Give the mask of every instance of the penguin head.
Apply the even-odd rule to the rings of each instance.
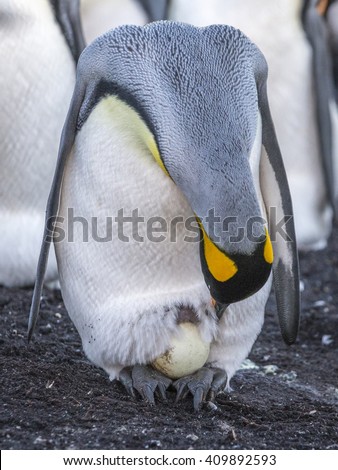
[[[78,82],[84,84],[82,103],[76,124],[80,128],[97,102],[103,97],[112,95],[126,103],[139,117],[146,129],[143,138],[158,165],[184,194],[196,216],[201,236],[200,247],[201,268],[212,298],[219,303],[228,304],[242,300],[258,291],[265,283],[270,274],[273,256],[271,245],[259,203],[260,191],[255,185],[250,165],[250,154],[255,142],[259,111],[253,58],[258,50],[241,32],[231,27],[215,26],[200,28],[178,23],[160,22],[143,27],[123,27],[113,30],[94,41],[82,54],[78,70]],[[216,222],[209,221],[214,216]]]

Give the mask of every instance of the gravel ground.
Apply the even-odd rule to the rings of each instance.
[[[296,345],[289,347],[283,344],[279,330],[273,295],[268,304],[265,325],[243,370],[238,372],[232,382],[233,392],[219,395],[214,404],[206,404],[198,414],[193,411],[191,397],[174,405],[174,394],[169,393],[168,402],[158,404],[153,408],[126,396],[120,384],[110,382],[104,373],[89,363],[83,354],[79,337],[67,315],[59,292],[45,290],[40,319],[34,339],[28,347],[26,337],[27,321],[32,289],[0,289],[0,351],[1,371],[0,443],[2,449],[277,449],[338,449],[338,227],[334,233],[326,250],[301,256],[301,276],[304,284],[302,321],[299,338]]]

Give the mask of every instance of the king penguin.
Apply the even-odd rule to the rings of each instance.
[[[336,100],[338,104],[338,0],[330,0],[326,6],[323,13],[326,19],[327,25],[329,32],[329,38],[333,61],[333,69],[335,86]]]
[[[312,65],[315,88],[317,122],[319,131],[319,138],[323,164],[324,173],[326,177],[326,185],[328,196],[331,201],[332,207],[334,208],[338,193],[338,109],[336,100],[335,81],[336,57],[335,44],[336,36],[338,32],[337,27],[338,23],[334,16],[334,10],[337,3],[333,0],[305,0],[303,10],[303,25],[309,41],[312,47],[313,56]]]
[[[191,392],[197,410],[204,399],[224,388],[249,352],[263,324],[265,305],[271,289],[272,270],[282,335],[289,345],[296,340],[299,317],[299,281],[297,253],[289,188],[269,109],[266,86],[267,66],[264,57],[255,45],[238,30],[227,26],[200,28],[173,22],[155,22],[143,27],[124,26],[108,32],[89,45],[80,56],[75,89],[61,139],[57,166],[48,202],[45,230],[30,314],[28,336],[30,340],[36,323],[50,245],[54,242],[64,303],[81,337],[85,353],[94,364],[104,369],[111,379],[119,379],[133,396],[136,391],[152,404],[156,390],[162,395],[173,380],[178,399]],[[169,374],[161,364],[169,362],[173,348],[178,353],[176,370]],[[198,358],[184,348],[197,341]],[[188,357],[194,364],[190,367],[181,366]]]
[[[228,24],[240,29],[261,49],[266,58],[269,68],[269,76],[268,89],[272,115],[276,128],[290,187],[293,203],[298,247],[304,251],[324,248],[331,233],[335,201],[335,182],[333,176],[337,158],[337,152],[331,142],[338,133],[336,114],[328,111],[332,107],[331,86],[332,77],[330,67],[325,62],[328,56],[325,27],[316,27],[321,20],[317,0],[217,0],[170,0],[167,4],[169,8],[167,19],[186,22],[201,26],[216,23]],[[313,38],[319,47],[313,48]],[[303,24],[302,17],[306,19]]]
[[[338,0],[317,0],[315,6],[318,12],[323,19],[326,24],[332,57],[332,63],[334,78],[335,89],[335,93],[337,104],[338,102]],[[166,0],[164,3],[167,9],[168,6]],[[161,19],[165,19],[167,15],[163,15]],[[307,2],[305,2],[305,6],[310,4]]]
[[[33,285],[41,240],[41,230],[44,225],[45,203],[50,187],[56,162],[57,142],[61,133],[75,81],[75,62],[84,47],[78,13],[78,2],[69,2],[65,0],[0,0],[0,58],[2,65],[0,80],[1,93],[0,98],[0,188],[0,218],[1,222],[0,243],[0,285],[13,286]],[[56,259],[51,258],[46,275],[46,280],[53,281],[57,276]]]

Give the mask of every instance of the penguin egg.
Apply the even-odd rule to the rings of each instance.
[[[210,344],[202,340],[197,326],[192,323],[188,322],[179,324],[180,334],[172,340],[170,348],[163,354],[156,359],[152,364],[154,368],[170,378],[177,379],[195,372],[200,368],[203,367],[208,357],[210,349]]]

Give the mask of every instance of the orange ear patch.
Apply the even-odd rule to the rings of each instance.
[[[270,237],[268,232],[266,228],[266,241],[264,247],[264,258],[267,263],[272,264],[274,259],[274,256],[273,249]]]
[[[317,10],[320,15],[323,16],[326,12],[328,8],[329,4],[329,0],[319,0],[316,7]]]

